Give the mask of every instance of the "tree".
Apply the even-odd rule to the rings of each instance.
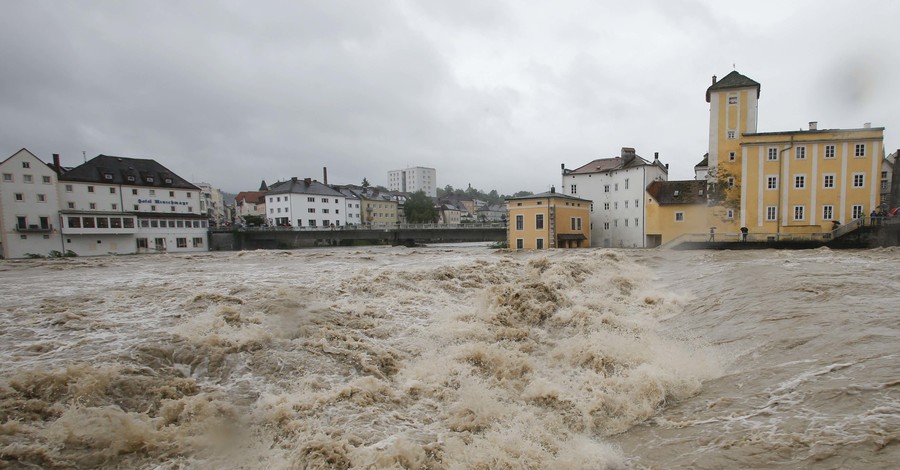
[[[362,181],[361,185],[363,188],[367,188],[371,185],[370,184],[367,179],[367,178],[364,177]]]
[[[241,217],[248,226],[261,226],[265,224],[265,220],[262,216],[256,215],[245,215]]]
[[[404,205],[404,213],[408,223],[433,223],[437,221],[438,215],[437,211],[431,198],[427,196],[423,191],[419,190],[408,197]]]

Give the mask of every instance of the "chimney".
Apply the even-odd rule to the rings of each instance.
[[[551,194],[555,194],[555,186],[551,186],[550,191]]]
[[[312,181],[311,178],[306,178],[305,177],[304,182],[308,187],[310,185]]]
[[[712,85],[715,85],[717,83],[717,79],[716,75],[713,75],[712,78]]]
[[[323,184],[327,185],[328,184],[327,167],[323,167]]]
[[[58,154],[52,154],[53,158],[53,161],[54,171],[58,174],[56,175],[61,176],[61,172],[60,155]]]
[[[635,154],[635,150],[634,148],[626,147],[622,147],[620,153],[621,157],[625,157],[627,155],[633,155]]]
[[[291,180],[293,182],[295,182],[299,179],[296,177],[292,177]]]
[[[658,157],[659,152],[654,152],[654,161],[658,161],[659,160]]]
[[[817,130],[817,121],[810,121],[809,124],[809,130]]]
[[[868,122],[864,123],[863,127],[867,129],[871,128],[871,122]]]

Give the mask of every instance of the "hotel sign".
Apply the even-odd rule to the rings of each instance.
[[[138,204],[148,204],[171,205],[180,205],[187,206],[189,203],[186,201],[162,200],[156,199],[138,199]]]

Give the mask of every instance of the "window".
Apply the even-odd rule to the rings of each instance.
[[[164,178],[164,183],[166,184],[170,184],[174,181],[170,178]]]
[[[180,237],[176,239],[176,244],[178,248],[186,248],[187,246],[187,239],[183,237]]]
[[[518,239],[516,239],[516,249],[520,250],[524,248],[524,240],[520,238]]]
[[[45,184],[51,184],[51,177],[49,176],[42,176],[42,182]]]
[[[767,160],[770,161],[777,161],[778,159],[778,149],[775,147],[772,147],[768,148]]]
[[[795,189],[804,189],[805,187],[805,175],[795,175]]]
[[[177,221],[176,222],[176,228],[183,228],[185,227],[184,222],[183,220],[179,220]],[[188,221],[188,224],[190,224],[190,221]]]
[[[619,185],[618,183],[614,183],[614,191],[618,191],[619,189]]]
[[[627,200],[625,201],[624,202],[624,208],[626,208],[627,210],[628,206],[629,201]]]
[[[729,188],[734,188],[735,184],[735,178],[733,177],[728,177],[727,180],[727,184]]]
[[[151,211],[156,211],[156,207],[155,205],[151,205],[150,207]]]
[[[880,187],[881,191],[886,191],[888,188],[888,182],[887,180],[883,180],[881,181],[881,185]]]
[[[175,197],[175,192],[173,191],[169,191],[169,197]]]
[[[22,162],[22,167],[28,169],[26,168],[30,168],[30,162]]]
[[[154,189],[150,189],[149,191],[149,195],[151,196],[155,196],[155,191]]]
[[[610,185],[606,184],[608,185],[604,185],[604,192],[606,193],[610,192]]]
[[[82,226],[85,228],[96,228],[95,218],[91,217],[83,217],[82,220]]]
[[[734,161],[736,160],[736,156],[735,152],[731,151],[733,152],[729,152],[729,161]]]
[[[315,213],[316,211],[316,209],[314,208],[308,208],[308,213]]]
[[[624,182],[624,189],[629,189],[629,180],[627,177]]]
[[[81,218],[79,217],[68,217],[67,219],[68,227],[71,228],[81,228]]]
[[[135,176],[131,175],[127,175],[126,178],[127,181],[130,182],[134,182],[135,180]]]
[[[729,96],[728,99],[728,104],[732,105],[733,104],[738,104],[738,97],[736,96]]]
[[[75,203],[73,202],[67,202],[67,208],[70,209],[75,209]]]
[[[635,208],[639,207],[639,199],[635,199],[634,204],[634,206]]]
[[[610,205],[607,201],[605,204],[604,202],[604,210],[608,210],[610,209]]]
[[[594,211],[594,205],[592,202],[590,205],[590,212],[593,213]]]
[[[570,186],[570,194],[577,194],[577,185],[573,184],[571,185]]]
[[[853,176],[853,187],[856,188],[860,188],[864,187],[864,180],[865,175],[862,173],[854,173]]]
[[[152,219],[154,220],[150,220],[150,227],[153,228],[159,228],[160,226],[160,224],[158,220]],[[163,223],[162,227],[165,227],[165,224]]]
[[[113,175],[110,173],[104,173],[103,177],[104,177],[105,180],[111,180],[113,179]]]
[[[769,175],[771,176],[767,176],[767,189],[769,190],[773,190],[778,188],[778,178],[777,176],[773,176]]]
[[[18,201],[24,201],[24,194],[22,193],[15,193],[14,196],[15,200]]]
[[[797,205],[793,207],[793,220],[804,220],[805,216],[804,212],[806,207],[801,205]]]
[[[836,175],[830,174],[827,174],[823,175],[823,187],[826,188],[834,188],[835,176]]]
[[[823,220],[829,220],[833,219],[833,206],[831,205],[824,205],[823,208],[822,216]]]
[[[544,229],[544,214],[536,214],[535,219],[535,229],[540,230]]]
[[[144,249],[148,248],[148,239],[146,238],[137,238],[136,240],[138,249]]]
[[[524,215],[516,215],[516,230],[524,230]]]
[[[87,188],[87,192],[89,193],[93,193],[94,191],[94,186],[88,186]]]
[[[852,208],[852,217],[853,219],[857,219],[863,217],[863,206],[861,205],[853,205]]]
[[[168,222],[167,224],[169,228],[175,228],[176,225],[174,220],[169,220],[166,222]],[[164,223],[167,221],[161,221]],[[162,227],[162,224],[161,225]]]
[[[192,193],[190,192],[186,192],[186,196],[187,198],[191,198],[192,197]]]
[[[132,194],[132,195],[136,195],[138,194],[138,190],[137,189],[133,189],[131,190]]]
[[[726,136],[728,140],[735,140],[736,138],[736,131],[732,130],[728,130]]]
[[[46,195],[42,194],[37,194],[37,201],[42,203],[45,202],[46,202]]]
[[[627,227],[629,226],[629,221],[626,217],[626,219],[624,219],[624,226]]]
[[[634,220],[634,225],[635,227],[639,226],[639,220],[640,219],[636,218]]]
[[[776,220],[777,212],[777,207],[775,206],[767,206],[766,211],[766,220],[769,221],[774,221]]]
[[[797,146],[795,149],[795,158],[798,160],[802,160],[806,159],[806,147],[804,146]]]
[[[680,211],[676,211],[678,212],[675,212],[675,221],[677,222],[681,222],[685,220],[684,217],[684,212]]]
[[[614,219],[613,223],[614,227],[618,227],[618,219]]]
[[[536,248],[539,249],[544,249],[544,239],[540,238],[539,238],[537,239],[536,240]]]
[[[112,194],[116,194],[116,188],[114,187],[110,187],[109,189],[109,193]]]
[[[734,209],[730,209],[730,208],[726,210],[726,219],[734,219]]]
[[[202,247],[203,245],[203,238],[201,237],[194,237],[193,240],[193,247],[197,248],[198,247]]]
[[[27,218],[22,216],[18,216],[17,219],[17,228],[22,229],[26,229],[28,224],[27,223]]]
[[[25,174],[27,175],[23,175],[23,179],[24,183],[33,183],[33,179],[32,175],[31,175]]]
[[[96,210],[96,203],[91,202],[90,204],[89,202],[89,209],[94,210]]]
[[[315,202],[315,198],[313,197],[308,197],[307,200],[309,202]]]
[[[604,225],[604,229],[607,230],[610,228],[610,224],[607,222],[605,222]]]
[[[13,175],[10,173],[3,173],[2,177],[4,182],[12,182],[13,180]]]
[[[618,208],[618,201],[614,202],[614,209],[617,210]]]
[[[322,213],[329,213],[329,209],[328,208],[324,208],[323,210],[322,208]]]
[[[171,213],[172,212],[176,212],[176,207],[174,206],[170,206]]]
[[[123,227],[126,228],[134,228],[134,219],[125,217],[123,220]]]
[[[328,203],[329,201],[329,199],[327,198],[322,198],[321,201],[323,203]]]
[[[110,218],[104,217],[99,217],[96,219],[97,223],[97,228],[110,228],[109,219]]]
[[[134,211],[138,211],[139,209],[139,205],[135,204],[134,206],[133,204],[133,209]]]
[[[825,148],[825,154],[824,158],[829,159],[834,159],[835,157],[835,146],[833,145],[826,145]]]
[[[571,219],[571,229],[574,230],[578,230],[578,231],[582,230],[582,220],[583,219],[574,217],[572,218]]]
[[[866,150],[865,149],[865,144],[856,144],[855,147],[855,151],[854,156],[857,157],[865,157]]]
[[[322,226],[324,227],[328,227],[329,225],[329,220],[327,219],[323,219],[322,222]]]
[[[113,217],[109,219],[110,223],[110,228],[122,228],[122,219],[118,217]]]

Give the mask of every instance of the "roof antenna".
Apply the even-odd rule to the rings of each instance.
[[[83,155],[83,159],[86,164],[86,151],[82,151]]]
[[[736,71],[736,63],[733,63],[733,70]]]

